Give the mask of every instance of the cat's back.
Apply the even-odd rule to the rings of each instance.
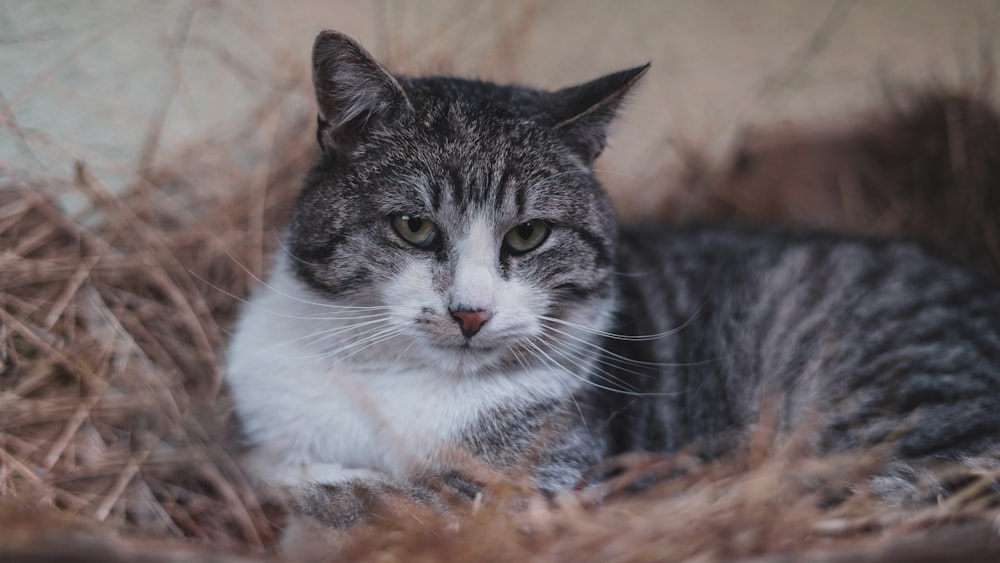
[[[786,302],[790,299],[812,296],[814,304],[827,300],[845,310],[847,303],[864,296],[867,304],[878,302],[890,307],[894,304],[913,306],[921,302],[942,302],[971,307],[982,300],[996,300],[999,289],[935,249],[911,240],[882,237],[852,237],[820,231],[765,225],[738,224],[722,225],[690,224],[680,225],[642,223],[621,226],[620,274],[638,285],[651,284],[646,290],[656,291],[664,283],[690,291],[690,304],[684,308],[677,299],[678,308],[687,310],[753,294],[772,296]]]
[[[622,227],[620,277],[625,311],[620,315],[619,330],[632,334],[671,334],[645,348],[651,362],[663,365],[674,405],[671,423],[687,433],[673,442],[741,427],[759,417],[760,406],[777,396],[784,428],[790,431],[822,413],[822,448],[838,450],[875,443],[911,424],[910,414],[930,417],[931,424],[920,423],[900,441],[900,451],[911,456],[961,449],[1000,438],[1000,409],[993,409],[990,399],[1000,393],[1000,291],[933,250],[913,242],[881,238],[852,238],[801,230],[759,226],[643,225]]]

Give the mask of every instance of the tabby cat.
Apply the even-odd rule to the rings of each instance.
[[[891,456],[906,461],[981,453],[1000,439],[1000,292],[915,243],[759,227],[620,224],[592,169],[611,121],[648,64],[554,92],[447,77],[413,78],[392,75],[351,38],[328,30],[317,37],[312,55],[321,158],[306,178],[272,273],[244,310],[229,350],[227,377],[250,453],[247,466],[262,482],[291,490],[296,509],[337,527],[364,520],[364,507],[343,492],[401,490],[420,498],[427,476],[443,477],[465,494],[476,495],[477,483],[458,471],[467,458],[498,469],[527,467],[533,487],[550,495],[573,488],[596,462],[623,451],[671,452],[694,443],[708,457],[740,443],[767,405],[775,413],[780,434],[812,427],[810,445],[818,452],[841,452],[891,442]]]

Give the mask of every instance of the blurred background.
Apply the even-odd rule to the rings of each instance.
[[[722,151],[734,131],[751,124],[824,119],[870,106],[884,95],[885,84],[948,84],[977,79],[996,68],[1000,6],[996,0],[753,1],[693,0],[632,0],[617,2],[565,0],[470,1],[466,0],[400,1],[302,0],[294,3],[259,0],[1,0],[0,13],[0,175],[70,176],[75,161],[83,161],[110,189],[119,189],[138,172],[194,143],[228,145],[235,159],[249,165],[283,121],[312,111],[308,75],[309,52],[314,35],[323,28],[338,29],[355,37],[393,70],[411,73],[441,72],[556,88],[652,60],[653,68],[617,126],[601,168],[605,175],[633,178],[674,159],[677,139]]]
[[[315,157],[315,112],[309,73],[310,50],[317,31],[333,28],[354,36],[391,69],[403,73],[446,73],[557,89],[651,60],[652,69],[630,100],[596,169],[623,213],[715,220],[748,219],[816,226],[863,234],[907,235],[925,239],[1000,281],[1000,116],[996,110],[1000,17],[999,0],[636,0],[376,1],[316,0],[0,0],[0,530],[17,525],[41,535],[0,534],[0,560],[8,539],[77,552],[65,531],[70,522],[162,538],[200,541],[217,549],[262,550],[273,545],[281,519],[254,495],[234,460],[220,360],[241,299],[259,284],[302,176]],[[776,505],[780,518],[762,518],[750,502],[754,522],[772,527],[803,519]],[[705,529],[719,529],[714,508],[703,513]],[[56,559],[44,548],[34,560]]]

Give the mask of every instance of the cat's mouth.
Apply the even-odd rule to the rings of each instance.
[[[484,321],[470,334],[463,335],[461,328],[463,319],[457,325],[451,317],[445,320],[438,316],[432,316],[433,310],[424,308],[425,315],[415,318],[415,324],[420,325],[420,331],[423,335],[423,339],[429,347],[437,351],[451,354],[486,355],[494,354],[507,347],[506,337],[479,330]]]
[[[463,342],[456,344],[441,344],[437,343],[430,345],[436,349],[453,353],[458,352],[468,354],[489,354],[496,353],[500,347],[496,345],[484,343],[476,343],[468,339]]]

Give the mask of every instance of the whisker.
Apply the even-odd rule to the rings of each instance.
[[[618,360],[607,355],[613,354],[604,348],[597,347],[597,353],[590,352],[592,360],[596,363],[634,375],[645,378],[656,377],[656,373],[638,371],[625,366],[633,365],[631,361]],[[548,335],[549,339],[570,351],[579,354],[583,354],[587,353],[579,344],[575,344],[558,338],[552,335]],[[649,366],[640,366],[643,367],[651,367]]]
[[[340,358],[343,360],[351,357],[371,347],[388,340],[406,331],[404,327],[396,327],[392,329],[386,329],[386,331],[368,338],[372,342],[370,342],[347,355]],[[362,343],[363,342],[354,343],[353,346],[356,346]]]
[[[520,351],[516,346],[521,345],[518,342],[515,346],[511,347],[510,351],[513,356],[518,363],[525,372],[529,371],[530,368],[524,358],[521,356]]]
[[[389,327],[391,328],[372,329],[363,333],[360,339],[355,340],[337,348],[323,352],[315,356],[322,359],[334,357],[356,348],[361,347],[360,349],[356,350],[345,356],[338,358],[342,360],[350,357],[354,355],[358,352],[380,342],[385,341],[401,333],[405,330],[403,327]]]
[[[278,243],[284,255],[285,255],[300,263],[311,266],[315,266],[319,264],[312,262],[308,261],[294,254],[291,250],[286,244],[283,236],[278,236]]]
[[[535,356],[546,364],[560,369],[571,377],[578,380],[586,385],[611,392],[627,395],[645,396],[650,394],[632,392],[630,391],[605,386],[576,374],[552,358],[547,354],[533,342],[528,341],[527,344],[541,356]]]
[[[613,358],[624,363],[637,366],[658,367],[687,367],[708,364],[717,361],[719,357],[689,362],[651,362],[633,359],[613,352],[599,345],[577,336],[550,326],[546,326],[546,329],[565,336],[574,340],[586,346],[594,348],[601,351],[608,358]]]
[[[278,295],[300,303],[326,308],[335,309],[360,310],[383,310],[388,309],[384,306],[358,306],[338,305],[312,301],[288,294],[277,289],[266,282],[256,275],[237,259],[231,253],[227,251],[227,255],[249,275],[254,281]]]
[[[252,301],[237,295],[216,285],[204,278],[189,268],[188,272],[194,277],[220,293],[229,297],[244,305],[264,312],[276,317],[297,320],[352,320],[365,317],[354,316],[350,313],[367,313],[371,310],[386,310],[383,314],[388,315],[389,308],[383,306],[358,308],[360,307],[348,307],[333,305],[324,305],[324,307],[333,308],[347,308],[350,310],[339,312],[348,316],[324,316],[332,314],[328,312],[318,313],[307,315],[293,315],[273,310],[262,306]]]
[[[313,351],[316,353],[306,355],[282,356],[291,359],[303,358],[307,359],[324,357],[327,352],[323,350],[323,346],[317,345],[322,341],[332,336],[324,333],[310,333],[292,339],[282,340],[278,340],[268,344],[266,348],[268,352],[280,354],[281,350],[288,345],[298,345],[292,348],[308,352]],[[370,327],[355,334],[346,335],[345,341],[359,337],[364,337],[384,329],[381,327]],[[341,327],[341,329],[349,328],[351,330],[357,330],[357,326]]]
[[[569,388],[567,384],[561,380],[557,380],[558,384],[564,389],[572,402],[580,418],[580,421],[586,431],[589,432],[589,426],[586,418],[573,390]],[[520,357],[516,350],[512,350],[520,362]],[[527,372],[527,367],[524,368]]]
[[[375,319],[343,326],[339,326],[307,334],[291,340],[282,341],[289,344],[301,341],[307,341],[306,346],[314,346],[330,338],[362,327],[381,324],[390,318],[388,315]]]
[[[563,325],[592,334],[617,340],[628,341],[647,341],[656,340],[676,334],[692,323],[702,310],[703,304],[701,304],[684,323],[674,328],[660,333],[648,335],[623,335],[599,330],[567,321],[562,319],[539,315],[539,319]]]
[[[539,340],[544,344],[548,346],[549,350],[565,359],[577,368],[586,368],[590,375],[598,377],[603,381],[611,385],[615,385],[624,390],[632,392],[638,392],[632,385],[611,373],[596,366],[587,364],[586,360],[594,361],[594,354],[588,355],[581,354],[575,355],[566,352],[572,352],[573,350],[567,350],[558,345],[560,343],[549,338],[543,338]],[[585,356],[582,360],[576,356]]]
[[[580,376],[574,373],[558,362],[553,359],[532,342],[526,342],[533,348],[550,360],[550,365],[554,364],[573,377],[593,387],[614,392],[619,394],[640,397],[676,396],[678,392],[642,392],[634,390],[615,388],[602,385],[586,377]],[[619,385],[623,385],[630,388],[631,386],[621,381],[616,377],[603,370],[598,369],[599,373],[606,377],[601,378],[609,383],[618,382]],[[550,347],[551,343],[546,342]],[[578,367],[582,367],[575,363]]]
[[[347,314],[352,312],[345,312],[338,315],[331,315],[327,313],[317,313],[312,315],[294,316],[286,316],[289,318],[299,320],[334,321],[339,320],[355,320],[377,318],[391,318],[392,314],[388,311],[380,313],[372,313],[368,311],[356,311],[350,314]]]

